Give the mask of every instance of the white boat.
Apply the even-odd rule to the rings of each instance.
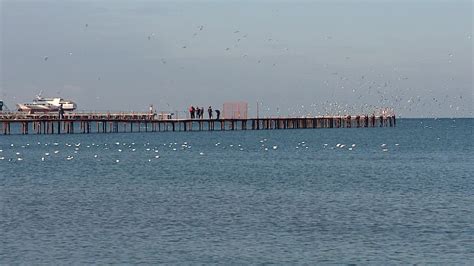
[[[38,95],[32,102],[26,103],[21,103],[17,104],[18,111],[33,112],[49,112],[58,111],[62,108],[65,111],[72,111],[76,109],[78,105],[72,101],[61,98],[45,98]]]

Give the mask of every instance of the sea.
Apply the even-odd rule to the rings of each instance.
[[[50,135],[0,135],[0,264],[256,264],[274,263],[279,264],[474,264],[474,170],[473,137],[474,119],[398,119],[396,128],[355,128],[180,132]]]

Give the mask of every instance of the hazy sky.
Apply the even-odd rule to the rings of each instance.
[[[259,101],[261,112],[284,115],[316,114],[341,111],[356,113],[369,110],[373,106],[391,106],[400,116],[411,117],[440,116],[473,116],[472,44],[473,6],[471,1],[216,1],[42,1],[0,0],[1,34],[0,96],[11,110],[17,102],[30,101],[41,89],[44,96],[59,96],[76,101],[82,110],[146,110],[151,103],[159,110],[185,111],[191,105],[218,107],[229,101],[248,101],[252,115]]]

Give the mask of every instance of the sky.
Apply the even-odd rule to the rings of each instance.
[[[258,105],[261,116],[286,116],[369,113],[379,108],[391,108],[400,117],[474,117],[472,43],[473,1],[388,1],[354,1],[152,1],[73,0],[53,1],[0,0],[0,97],[11,110],[17,103],[30,101],[41,91],[43,96],[58,96],[76,101],[80,110],[95,111],[146,111],[151,103],[159,111],[171,111],[183,115],[190,105],[220,109],[225,102],[248,101],[250,116],[254,115]]]

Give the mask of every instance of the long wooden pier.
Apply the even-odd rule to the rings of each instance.
[[[38,134],[111,133],[142,132],[183,131],[250,130],[302,129],[317,128],[357,128],[380,127],[396,127],[396,120],[395,115],[357,115],[304,117],[276,117],[237,119],[170,119],[147,113],[121,113],[117,114],[103,113],[69,113],[61,117],[57,114],[0,113],[0,134],[8,135],[13,134]]]

